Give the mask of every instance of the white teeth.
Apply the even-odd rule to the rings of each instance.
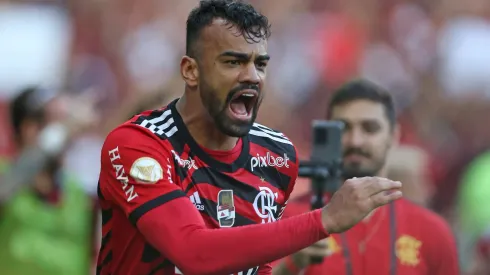
[[[243,94],[241,95],[243,96],[248,97],[252,97],[256,96],[252,93],[245,93]]]

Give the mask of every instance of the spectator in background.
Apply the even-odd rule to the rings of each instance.
[[[273,275],[294,275],[298,274],[315,275],[391,274],[444,275],[460,275],[455,241],[447,222],[432,212],[405,199],[401,199],[374,211],[361,222],[345,233],[332,235],[328,238],[285,259],[273,270]],[[399,127],[396,122],[395,108],[392,96],[375,85],[362,80],[352,82],[339,89],[333,96],[328,107],[328,119],[343,121],[345,125],[342,141],[344,151],[343,162],[343,180],[356,177],[374,176],[387,177],[387,162],[389,153],[398,142],[399,136]],[[290,201],[285,211],[285,217],[301,214],[310,209],[311,194],[294,201]],[[421,156],[414,155],[405,159],[404,165],[410,165]],[[410,152],[399,149],[394,158],[410,156]],[[314,264],[313,258],[325,257],[321,263]],[[326,201],[331,194],[325,194]],[[414,182],[410,180],[407,185]]]
[[[22,91],[10,104],[11,121],[19,152],[19,156],[0,179],[0,242],[3,246],[0,250],[0,274],[18,275],[23,274],[77,275],[88,274],[93,255],[94,211],[94,200],[86,194],[75,178],[69,176],[60,165],[63,151],[71,138],[91,124],[96,118],[89,101],[78,101],[76,105],[66,103],[66,98],[51,91],[38,88],[29,88]],[[62,106],[68,107],[69,112],[64,112]]]

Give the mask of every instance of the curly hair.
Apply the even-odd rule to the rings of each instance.
[[[196,54],[196,42],[199,38],[201,32],[205,27],[210,25],[214,20],[219,18],[224,20],[229,28],[237,30],[236,36],[243,36],[250,43],[256,43],[263,39],[269,39],[271,32],[268,18],[260,13],[251,5],[239,0],[202,0],[199,5],[190,12],[187,21],[186,44],[186,54],[194,58]]]

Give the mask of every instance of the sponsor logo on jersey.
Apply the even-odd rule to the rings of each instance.
[[[277,220],[275,215],[277,212],[278,205],[275,201],[278,197],[278,192],[273,192],[270,188],[266,187],[259,187],[260,192],[257,195],[254,200],[253,206],[256,213],[262,220],[262,223],[268,223],[273,222]]]
[[[170,164],[170,160],[171,159],[167,158],[167,179],[169,182],[169,183],[173,184],[172,175],[172,166]]]
[[[163,179],[163,170],[159,163],[155,159],[148,157],[142,157],[134,161],[130,170],[130,176],[140,183],[155,183],[162,179]]]
[[[115,171],[115,175],[116,179],[120,182],[121,186],[122,189],[125,194],[127,203],[128,202],[130,202],[135,199],[138,195],[136,191],[134,189],[134,185],[130,185],[128,177],[124,168],[121,162],[120,163],[121,157],[118,148],[119,147],[117,147],[107,152],[108,153],[111,164]]]
[[[171,151],[174,156],[175,159],[179,165],[180,166],[182,167],[190,170],[192,168],[196,170],[198,169],[198,168],[195,163],[195,160],[191,159],[192,158],[187,159],[183,159],[173,150]]]
[[[233,196],[233,190],[220,190],[218,194],[217,203],[217,216],[219,223],[220,227],[233,227],[235,220],[235,210]]]
[[[289,159],[286,153],[285,152],[283,157],[275,157],[269,152],[267,152],[265,156],[261,156],[258,154],[254,157],[251,158],[251,170],[253,173],[254,169],[254,168],[269,167],[279,167],[277,168],[284,167],[289,168],[289,164],[288,163]]]
[[[195,191],[190,197],[191,202],[195,205],[196,209],[200,211],[204,211],[204,206],[201,201],[201,199],[199,195],[198,191]]]

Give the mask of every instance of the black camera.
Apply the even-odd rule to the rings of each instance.
[[[314,120],[312,124],[313,132],[313,144],[310,161],[300,161],[299,170],[299,177],[308,178],[311,180],[312,195],[311,206],[312,210],[321,208],[325,205],[324,196],[325,192],[333,193],[341,186],[342,162],[342,135],[344,127],[344,123],[337,121]],[[312,263],[319,263],[324,260],[321,258],[314,258]]]

